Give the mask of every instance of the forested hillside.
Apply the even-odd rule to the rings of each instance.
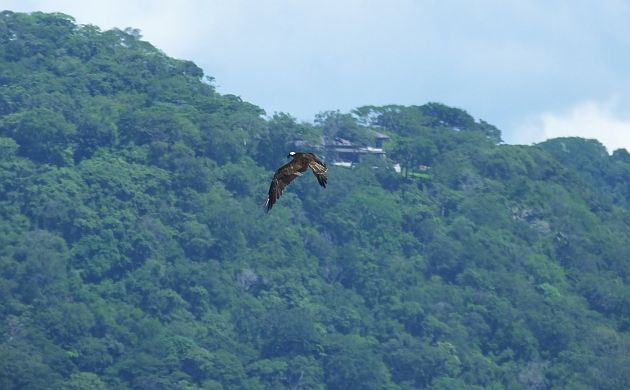
[[[0,389],[629,389],[630,379],[630,154],[624,149],[609,154],[598,141],[575,138],[555,139],[533,146],[503,145],[499,130],[459,109],[433,103],[416,106],[360,107],[349,113],[323,112],[311,123],[300,123],[284,112],[267,116],[258,106],[215,91],[212,78],[190,61],[171,59],[131,29],[103,31],[60,14],[0,12]],[[373,130],[390,135],[386,158],[367,160],[353,168],[330,166],[328,187],[322,190],[311,173],[294,181],[268,215],[262,208],[273,172],[297,142],[317,148],[323,134],[363,142]]]

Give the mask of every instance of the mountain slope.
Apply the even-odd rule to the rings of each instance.
[[[194,63],[169,58],[131,30],[101,31],[93,26],[78,26],[70,16],[58,14],[2,12],[0,20],[0,388],[225,389],[299,388],[304,389],[457,389],[629,388],[630,379],[630,225],[630,159],[624,149],[609,155],[599,142],[575,138],[551,140],[535,146],[501,145],[499,130],[459,109],[433,103],[417,106],[359,107],[351,113],[323,112],[313,124],[298,123],[287,113],[265,118],[263,110],[234,96],[218,94]],[[272,173],[297,141],[316,144],[323,134],[365,142],[372,130],[389,134],[388,159],[367,160],[353,169],[330,166],[328,187],[323,191],[310,174],[293,182],[268,216],[262,206]],[[392,170],[395,161],[403,166],[403,175]]]

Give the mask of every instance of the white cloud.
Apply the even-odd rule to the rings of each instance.
[[[609,152],[622,148],[630,150],[630,119],[622,117],[617,113],[619,104],[615,97],[602,102],[591,100],[582,102],[569,109],[559,112],[545,112],[534,117],[516,131],[515,142],[520,143],[527,143],[540,142],[551,138],[564,137],[580,137],[590,139],[596,139],[606,146]]]

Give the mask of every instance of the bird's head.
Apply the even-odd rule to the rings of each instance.
[[[287,158],[291,158],[295,156],[296,154],[296,152],[292,151],[287,155]]]

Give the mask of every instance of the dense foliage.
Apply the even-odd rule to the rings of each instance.
[[[312,124],[300,123],[285,113],[265,118],[263,110],[234,96],[218,94],[200,69],[191,62],[169,58],[130,29],[103,31],[60,14],[22,13],[0,12],[0,388],[5,389],[503,389],[630,389],[630,153],[619,149],[610,156],[599,142],[580,139],[554,139],[535,146],[504,146],[496,127],[445,105],[362,107],[350,113],[324,112]],[[295,142],[315,145],[324,133],[365,143],[372,128],[391,135],[387,159],[367,160],[353,169],[330,166],[329,187],[323,191],[309,174],[294,182],[268,216],[262,207],[270,177]],[[394,162],[402,164],[403,175],[393,171]]]

